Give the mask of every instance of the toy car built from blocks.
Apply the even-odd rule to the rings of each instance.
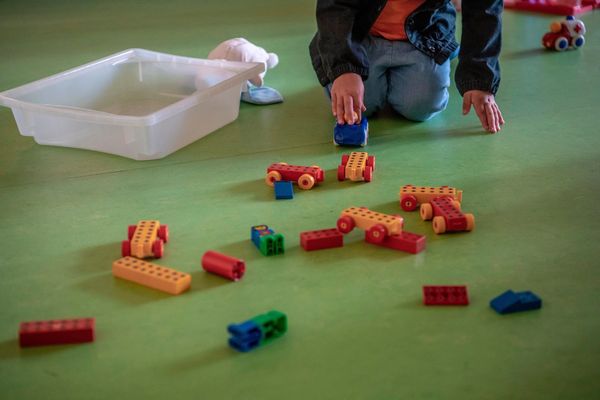
[[[324,171],[318,166],[298,166],[280,162],[271,164],[267,169],[267,174],[265,180],[268,186],[274,186],[274,181],[282,181],[280,180],[297,182],[299,187],[306,190],[311,189],[315,184],[324,180]]]
[[[399,193],[401,208],[405,211],[413,211],[421,204],[430,202],[433,198],[441,196],[448,196],[460,203],[462,200],[462,191],[448,186],[435,187],[417,186],[409,184],[402,186]]]
[[[542,39],[542,43],[545,48],[558,51],[563,51],[569,48],[577,49],[583,46],[585,42],[584,34],[586,33],[585,26],[581,20],[576,19],[572,16],[567,16],[565,20],[561,21],[556,21],[550,24],[550,30],[552,31],[545,34]]]
[[[363,116],[361,120],[358,124],[340,124],[336,122],[334,129],[334,144],[340,146],[364,146],[367,144],[368,136],[368,120]]]
[[[346,154],[342,155],[341,165],[339,165],[337,175],[339,181],[343,181],[347,178],[353,181],[361,181],[370,182],[372,179],[373,172],[375,168],[375,156],[370,156],[365,152],[353,152],[348,155]]]
[[[440,234],[449,231],[470,231],[474,229],[475,223],[473,214],[464,214],[461,212],[460,203],[450,197],[445,196],[432,199],[430,203],[421,204],[420,213],[422,220],[429,220],[433,218],[433,229],[436,234]]]
[[[365,230],[367,237],[370,242],[377,243],[383,242],[386,237],[392,235],[401,234],[403,227],[403,218],[398,215],[389,215],[372,211],[365,207],[351,207],[342,211],[337,223],[337,227],[339,231],[345,234],[349,233],[356,227]]]
[[[160,225],[159,220],[142,220],[136,225],[128,225],[128,240],[122,241],[122,250],[121,252],[123,257],[132,256],[139,258],[149,258],[147,257],[161,258],[164,251],[164,245],[168,240],[168,225]]]

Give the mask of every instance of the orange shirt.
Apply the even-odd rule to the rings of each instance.
[[[426,0],[388,0],[384,8],[372,27],[370,33],[375,36],[380,36],[389,40],[406,40],[407,36],[404,28],[404,24],[407,17]]]

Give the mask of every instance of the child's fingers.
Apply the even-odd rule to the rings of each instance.
[[[340,124],[344,124],[344,106],[343,99],[337,96],[335,108],[336,106],[336,114],[337,122]]]
[[[463,115],[465,115],[469,113],[471,106],[471,95],[470,93],[466,93],[463,98],[463,105],[462,109]]]
[[[486,114],[484,108],[486,107],[482,104],[478,106],[476,105],[473,107],[484,129],[487,130],[489,129],[489,125],[488,123]]]
[[[484,104],[486,116],[488,124],[488,128],[486,129],[492,133],[496,133],[499,129],[498,122],[496,119],[496,115],[491,103],[486,103]]]
[[[495,104],[495,108],[498,118],[500,125],[506,124],[505,123],[505,121],[501,112],[497,104]]]
[[[337,117],[337,96],[336,92],[332,91],[331,94],[331,105],[332,113],[334,117]]]
[[[354,108],[353,104],[354,102],[352,96],[345,96],[344,99],[345,119],[348,124],[354,124]]]

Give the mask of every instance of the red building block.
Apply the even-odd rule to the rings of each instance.
[[[24,322],[20,324],[19,337],[19,342],[21,347],[28,347],[50,345],[90,342],[94,341],[95,333],[95,318],[82,318],[80,319],[75,319],[53,320]]]
[[[316,230],[312,231],[300,232],[300,238],[301,246],[307,251],[324,249],[328,248],[343,247],[343,234],[335,228],[330,229]]]
[[[208,272],[219,275],[230,280],[237,281],[243,277],[245,270],[245,264],[244,260],[239,259],[214,251],[208,251],[202,256],[201,262],[203,269]]]
[[[416,254],[425,249],[426,245],[426,236],[404,231],[399,234],[387,236],[382,242],[378,243],[370,239],[369,235],[365,234],[365,241],[369,243],[393,249]]]
[[[597,0],[582,0],[580,5],[568,4],[561,4],[555,0],[510,0],[504,2],[504,9],[511,9],[549,14],[568,16],[571,15],[576,15],[592,11],[596,8],[600,8],[600,2]]]
[[[423,300],[425,305],[468,305],[469,301],[466,286],[423,286]]]
[[[433,229],[436,234],[440,234],[449,231],[470,231],[474,229],[475,225],[475,220],[472,213],[462,214],[460,203],[447,196],[433,198],[430,203],[421,204],[420,215],[423,220],[429,220],[433,217]]]

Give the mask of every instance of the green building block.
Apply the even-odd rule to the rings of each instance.
[[[261,337],[260,346],[268,343],[272,340],[282,336],[287,330],[287,317],[284,313],[274,310],[272,310],[265,314],[258,315],[250,320],[256,324],[261,331]]]
[[[274,234],[270,235],[260,236],[260,244],[259,249],[262,254],[266,256],[282,254],[284,253],[284,239],[283,235],[279,234]]]

